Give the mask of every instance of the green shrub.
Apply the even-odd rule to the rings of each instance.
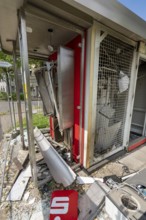
[[[24,94],[22,93],[20,93],[20,100],[24,101]]]
[[[0,92],[0,100],[7,100],[8,99],[7,94],[6,92]]]
[[[16,96],[16,92],[14,92],[13,91],[12,96],[13,101],[16,101],[17,100]]]

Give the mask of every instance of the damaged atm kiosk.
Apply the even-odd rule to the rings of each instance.
[[[56,61],[46,62],[46,66],[35,70],[34,73],[36,77],[39,88],[40,94],[43,101],[44,107],[44,112],[50,116],[50,122],[51,134],[52,138],[59,142],[59,141],[64,140],[65,144],[70,148],[73,143],[73,135],[74,113],[74,58],[74,51],[70,49],[64,47],[60,47],[58,57]]]
[[[126,149],[130,150],[146,141],[146,134],[145,130],[146,124],[145,86],[146,34],[146,23],[141,19],[115,0],[105,1],[93,0],[89,1],[75,0],[48,1],[29,0],[25,1],[21,0],[7,1],[1,0],[0,5],[1,15],[0,24],[2,49],[12,54],[12,44],[6,39],[11,39],[16,42],[16,52],[20,51],[23,67],[21,73],[29,79],[28,56],[31,57],[45,60],[46,65],[40,68],[35,70],[35,74],[44,106],[44,110],[50,119],[50,130],[52,138],[58,141],[64,141],[67,147],[71,150],[72,158],[86,168],[91,169],[98,163]],[[25,86],[27,87],[26,79],[24,76]],[[6,30],[5,26],[13,27]],[[32,113],[29,105],[29,113]],[[32,128],[30,133],[33,133]]]

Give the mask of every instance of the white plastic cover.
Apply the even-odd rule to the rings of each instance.
[[[50,171],[54,179],[57,183],[61,183],[66,187],[72,184],[76,178],[76,174],[73,171],[62,158],[55,150],[37,127],[34,130],[34,136],[37,143],[47,164]]]

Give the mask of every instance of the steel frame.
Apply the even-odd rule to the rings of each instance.
[[[136,93],[136,89],[138,74],[138,68],[140,60],[142,60],[146,61],[146,54],[143,54],[139,52],[138,54],[137,52],[137,67],[136,78],[135,91]],[[146,111],[145,113],[145,117],[144,121],[143,132],[142,134],[145,138],[146,136]],[[130,125],[131,127],[132,118],[134,107],[134,103],[135,93],[134,95],[132,108],[131,111],[132,109],[131,118]],[[142,109],[138,109],[138,111],[144,111]]]
[[[97,91],[98,73],[99,53],[100,43],[101,39],[100,32],[100,27],[97,22],[94,22],[94,23],[92,27],[88,29],[87,53],[86,66],[86,82],[85,89],[86,87],[85,96],[85,109],[84,122],[85,120],[84,129],[84,159],[83,164],[86,169],[90,166],[91,161],[93,157],[94,145],[95,131],[96,121],[95,123],[96,113],[96,105]]]
[[[37,180],[36,161],[35,154],[34,137],[32,119],[32,110],[30,86],[30,75],[28,57],[28,48],[27,43],[26,24],[25,11],[21,8],[19,11],[18,20],[19,18],[19,43],[20,49],[21,63],[22,69],[23,87],[25,99],[26,116],[27,128],[28,139],[29,147],[29,154],[31,167],[32,175],[35,186],[37,186]]]
[[[6,83],[7,87],[8,99],[9,107],[11,122],[12,128],[15,129],[16,128],[15,125],[15,121],[13,109],[12,98],[12,96],[10,88],[10,82],[8,70],[7,68],[6,77]]]
[[[27,4],[26,10],[26,14],[30,15],[43,21],[48,22],[49,22],[58,26],[63,27],[64,27],[64,28],[77,33],[82,35],[84,30],[80,27],[69,22],[63,19],[59,18],[56,16],[50,14],[37,7],[30,5],[32,4]]]
[[[80,131],[79,138],[79,154],[78,158],[80,159],[80,163],[82,164],[82,152],[83,136],[82,138],[83,134],[83,116],[84,118],[83,113],[83,106],[84,108],[83,103],[84,99],[83,94],[83,88],[84,82],[83,84],[84,78],[84,61],[85,55],[84,57],[85,53],[85,37],[86,36],[82,35],[81,44],[81,60],[80,75],[80,109],[79,107],[80,113],[80,122],[79,120],[80,125],[80,129],[79,133]]]
[[[50,14],[45,12],[38,8],[31,5],[28,5],[27,9],[26,7],[26,14],[36,17],[41,20],[46,22],[56,24],[54,25],[60,26],[66,29],[77,33],[81,35],[82,36],[81,51],[81,72],[80,89],[80,126],[79,143],[79,152],[80,150],[79,157],[77,158],[81,158],[81,154],[82,142],[82,133],[83,111],[83,87],[84,69],[84,59],[85,47],[85,43],[84,30],[80,27],[76,25],[74,25],[69,22],[62,19],[56,17]]]
[[[133,64],[131,78],[131,83],[130,81],[131,86],[131,90],[129,92],[128,104],[127,111],[127,117],[125,127],[125,133],[124,137],[125,137],[123,144],[124,148],[125,146],[128,151],[129,149],[129,145],[128,147],[129,141],[129,136],[132,120],[133,112],[134,108],[134,104],[136,88],[138,75],[138,69],[139,63],[141,59],[146,61],[146,54],[143,54],[139,52],[136,52],[136,48],[135,50],[133,60]],[[146,137],[146,129],[145,131],[146,125],[146,115],[145,113],[145,117],[143,129],[143,136]],[[142,109],[137,109],[138,111],[142,111]]]
[[[145,116],[143,130],[143,136],[146,137],[146,113],[145,111]],[[141,59],[145,61],[146,61],[146,55],[142,54],[139,54],[139,61]]]
[[[16,89],[17,105],[18,112],[19,122],[20,132],[22,147],[22,149],[25,149],[24,137],[23,132],[23,127],[22,112],[21,107],[20,92],[19,83],[18,74],[17,67],[16,52],[16,41],[12,41],[13,47],[13,62],[14,70],[14,74]]]
[[[74,25],[67,21],[59,18],[50,14],[45,12],[38,8],[29,4],[27,8],[26,9],[26,14],[27,14],[42,20],[43,21],[51,23],[64,28],[71,31],[75,32],[81,35],[82,36],[81,51],[81,70],[80,87],[80,126],[79,143],[79,153],[78,158],[81,158],[82,140],[82,133],[83,125],[82,127],[83,117],[83,87],[84,69],[84,59],[85,47],[85,43],[84,30],[80,27],[76,25]],[[80,160],[81,162],[81,159]]]
[[[85,128],[84,135],[84,160],[83,164],[85,168],[87,168],[93,164],[94,162],[98,162],[112,155],[117,152],[122,150],[125,146],[127,146],[130,129],[129,124],[131,119],[131,115],[133,103],[133,93],[135,90],[135,85],[136,81],[135,77],[137,70],[136,72],[137,62],[137,54],[136,49],[137,43],[130,39],[129,39],[115,31],[109,28],[102,25],[95,21],[93,27],[88,30],[87,54],[87,56],[86,77],[85,108],[85,113],[84,117],[85,123],[84,130]],[[108,34],[109,34],[135,47],[132,65],[130,87],[128,97],[128,104],[126,116],[126,121],[124,135],[124,139],[123,146],[119,147],[118,149],[114,149],[110,152],[98,157],[99,158],[94,158],[94,145],[95,135],[96,103],[97,96],[98,80],[98,69],[99,55],[100,57],[99,50],[100,44],[104,38]],[[104,32],[100,37],[100,31],[104,31]],[[93,50],[95,46],[96,50]]]
[[[29,152],[30,150],[30,157],[33,176],[33,179],[35,184],[37,183],[35,157],[34,144],[32,122],[32,112],[30,102],[31,104],[30,90],[29,79],[28,58],[27,38],[26,29],[26,25],[25,12],[31,15],[49,23],[51,22],[52,23],[62,27],[68,30],[74,31],[82,36],[82,42],[81,63],[81,76],[80,93],[80,97],[83,95],[83,87],[84,67],[84,30],[81,28],[66,21],[46,13],[43,11],[37,8],[30,5],[29,6],[26,12],[22,8],[19,12],[19,20],[20,24],[19,33],[19,40],[20,50],[22,65],[22,71],[24,86],[25,98],[26,108],[27,128],[29,135],[28,140],[29,138],[29,143],[30,147]],[[83,109],[83,98],[84,97],[80,98],[80,139],[79,147],[81,150],[82,138],[82,121],[83,113],[82,115]]]
[[[135,48],[133,56],[133,60],[131,72],[130,85],[128,97],[128,103],[126,117],[124,132],[123,147],[124,148],[126,147],[127,149],[129,142],[129,137],[131,125],[133,110],[134,102],[136,87],[137,77],[138,71],[138,67],[139,59],[138,57],[137,48]]]

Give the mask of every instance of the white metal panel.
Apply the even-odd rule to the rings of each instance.
[[[43,68],[39,68],[41,69],[36,69],[34,72],[34,73],[36,77],[39,89],[40,94],[43,101],[44,106],[45,108],[45,112],[50,115],[53,114],[54,114],[54,106],[51,95],[50,88],[49,88],[50,86],[49,81],[47,76],[49,73]]]
[[[128,220],[117,207],[108,197],[106,197],[105,202],[105,209],[107,213],[110,217],[112,220]]]
[[[126,116],[124,132],[123,146],[125,147],[125,146],[127,147],[129,143],[129,139],[130,131],[132,116],[134,101],[135,92],[136,86],[137,76],[137,72],[138,68],[137,68],[139,60],[138,55],[137,51],[136,53],[136,47],[133,54],[133,59],[131,73],[130,81],[130,85],[128,97],[127,111]]]
[[[84,158],[83,165],[87,168],[90,164],[90,159],[91,161],[93,157],[94,147],[94,139],[95,135],[96,119],[95,121],[96,115],[96,107],[97,91],[98,71],[99,50],[100,42],[100,29],[97,23],[95,21],[94,24],[88,31],[87,42],[87,48],[86,69],[86,82],[85,89],[86,87],[85,94],[85,104],[84,125]]]
[[[60,123],[60,127],[61,131],[65,129],[69,128],[73,126],[74,118],[74,51],[70,49],[62,47],[60,47],[58,55],[58,97],[59,105]]]
[[[12,43],[7,41],[7,39],[17,40],[15,39],[17,38],[18,24],[17,9],[18,9],[22,6],[24,1],[22,0],[0,0],[0,34],[1,38],[0,40],[2,44],[3,49],[8,51],[12,51],[13,48]]]
[[[83,12],[85,12],[89,15],[90,15],[95,19],[105,25],[134,40],[146,40],[146,34],[145,30],[146,28],[146,24],[144,20],[143,20],[127,8],[125,7],[116,0],[90,0],[90,4],[89,5],[89,0],[73,0],[67,1],[69,0],[64,0],[62,1],[66,2],[71,5],[78,8]]]
[[[30,164],[26,169],[21,172],[16,181],[12,187],[10,193],[8,195],[7,200],[12,201],[16,201],[21,200],[22,197],[24,193],[26,187],[31,176],[31,173]]]

